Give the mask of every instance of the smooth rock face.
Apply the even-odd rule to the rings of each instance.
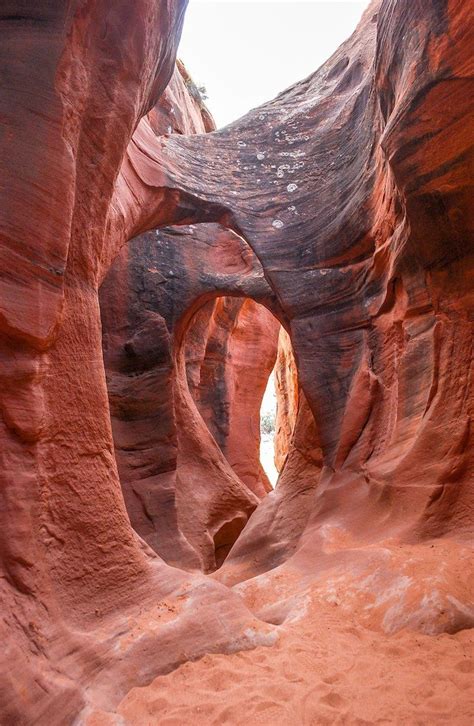
[[[192,323],[186,337],[186,354],[188,377],[191,393],[206,424],[233,469],[244,483],[260,498],[273,489],[259,460],[260,436],[260,407],[269,376],[275,364],[280,326],[273,314],[250,299],[221,298],[202,311],[205,320],[199,318]],[[195,343],[199,340],[205,341],[204,351],[196,361]],[[206,336],[203,337],[202,323],[206,324]]]
[[[132,152],[135,185],[146,184],[148,199],[165,194],[166,187],[182,190],[167,220],[191,219],[219,220],[238,230],[256,253],[287,320],[298,368],[298,379],[314,418],[314,451],[321,451],[321,469],[310,531],[300,530],[305,551],[318,551],[316,532],[337,512],[338,527],[356,541],[365,542],[370,518],[370,538],[396,537],[401,541],[420,542],[433,537],[464,537],[470,531],[473,505],[472,384],[467,376],[472,354],[472,225],[471,221],[472,165],[472,67],[469,52],[471,3],[431,3],[381,2],[369,7],[357,31],[316,74],[222,131],[204,138],[172,137],[153,151],[144,122],[138,127]],[[434,630],[460,627],[466,617],[446,596],[451,587],[458,602],[466,602],[467,592],[446,574],[446,594],[440,597],[442,615],[432,613],[427,626],[423,607],[419,615],[399,614],[399,627],[409,621]],[[235,547],[247,547],[255,562],[262,558],[262,524],[254,543],[251,522]],[[277,491],[259,514],[270,522],[278,505],[279,519],[287,519]],[[292,480],[292,491],[307,490],[303,476]],[[233,567],[231,552],[220,577]]]
[[[148,683],[158,673],[168,671],[192,653],[198,657],[209,649],[246,648],[267,642],[270,627],[257,621],[239,597],[217,583],[166,566],[134,532],[125,507],[117,473],[103,360],[98,288],[112,260],[131,233],[115,221],[129,200],[118,174],[138,119],[154,106],[171,77],[186,2],[141,0],[131,7],[129,2],[52,3],[39,1],[31,4],[8,2],[0,9],[0,62],[6,90],[1,99],[1,304],[0,535],[2,621],[0,627],[0,711],[3,724],[70,723],[91,706],[110,709],[135,685]],[[192,614],[199,611],[202,630],[197,632]]]
[[[227,545],[231,546],[248,518],[270,487],[259,462],[259,411],[264,389],[276,356],[279,324],[273,314],[249,298],[223,297],[223,293],[237,294],[246,276],[249,293],[258,296],[267,291],[257,261],[241,238],[214,225],[201,225],[197,228],[176,228],[135,238],[118,256],[100,290],[104,353],[116,456],[126,505],[133,527],[169,564],[208,571],[215,569],[215,544],[232,522],[241,522],[240,528]]]
[[[259,409],[266,382],[275,361],[279,323],[271,312],[249,298],[223,296],[247,294],[272,306],[276,305],[259,263],[247,244],[235,234],[214,224],[158,230],[137,237],[119,253],[100,290],[104,354],[116,457],[126,506],[134,529],[167,563],[187,569],[214,570],[227,553],[262,497],[271,488],[259,462]],[[188,88],[190,81],[181,63],[164,94],[148,116],[155,133],[205,133],[212,121]]]
[[[0,243],[0,535],[1,581],[0,721],[6,724],[138,724],[167,715],[177,723],[241,723],[242,717],[282,725],[295,715],[301,723],[362,720],[471,723],[472,551],[474,492],[472,347],[473,343],[473,4],[464,0],[378,0],[370,5],[354,35],[313,75],[222,131],[211,133],[212,121],[195,96],[184,68],[173,69],[186,2],[178,0],[49,3],[8,0],[0,9],[1,126]],[[294,376],[282,383],[284,462],[277,488],[261,500],[264,485],[259,469],[243,470],[257,449],[247,429],[237,450],[243,403],[256,393],[249,421],[274,355],[278,323],[288,331],[297,371],[297,414]],[[266,333],[258,371],[255,329]],[[199,355],[192,330],[208,324]],[[223,437],[219,405],[226,403],[231,416]],[[242,401],[229,393],[239,380],[245,382]],[[220,349],[217,362],[207,355],[208,344]],[[212,369],[226,390],[214,391]],[[242,360],[253,373],[241,376]]]
[[[291,442],[297,418],[299,401],[299,392],[297,368],[292,349],[291,340],[285,330],[281,328],[279,334],[277,358],[275,368],[275,386],[277,398],[277,409],[274,446],[275,452],[274,456],[276,469],[281,472],[286,462],[291,446]]]

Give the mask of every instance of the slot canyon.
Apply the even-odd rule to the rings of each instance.
[[[474,182],[474,2],[470,0],[371,0],[355,31],[319,70],[219,131],[177,52],[188,0],[4,0],[0,5],[0,484],[0,725],[5,726],[108,726],[405,724],[469,726],[474,720],[474,463],[473,440]],[[260,407],[270,376],[275,380],[277,407],[274,455],[278,478],[273,488],[260,460]]]

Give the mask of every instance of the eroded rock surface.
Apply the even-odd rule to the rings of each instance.
[[[133,527],[167,563],[190,569],[214,570],[226,554],[270,485],[259,463],[259,408],[265,385],[276,356],[279,321],[258,300],[277,310],[278,306],[257,258],[241,237],[215,223],[158,230],[134,238],[119,254],[102,285],[100,294],[105,360],[116,455],[125,501]],[[204,134],[213,124],[207,111],[191,92],[191,81],[181,63],[162,97],[147,117],[156,134]]]
[[[472,385],[468,373],[472,355],[472,230],[470,209],[472,188],[472,63],[467,49],[472,35],[471,4],[384,2],[371,5],[355,33],[317,73],[223,130],[200,139],[171,137],[152,151],[145,124],[138,126],[131,154],[134,184],[147,189],[147,206],[161,194],[170,203],[169,188],[182,190],[167,209],[172,219],[218,220],[238,231],[254,250],[287,319],[298,368],[298,380],[314,419],[313,450],[321,453],[320,474],[309,520],[303,517],[299,548],[288,565],[306,571],[305,563],[318,555],[316,572],[328,570],[326,560],[320,556],[329,533],[336,529],[341,546],[341,566],[350,571],[349,561],[355,556],[365,578],[375,567],[355,551],[373,541],[424,542],[434,537],[448,538],[455,552],[470,531],[473,504]],[[468,604],[467,582],[444,572],[434,595],[430,584],[415,583],[420,605],[401,608],[390,629],[410,623],[432,630],[463,627],[473,616],[449,600]],[[254,540],[255,518],[235,547],[248,549],[247,565],[262,558],[262,531],[266,539],[277,505],[280,520],[291,519],[277,491],[255,516],[263,517]],[[292,496],[307,489],[304,476],[291,481]],[[220,577],[229,569],[236,578],[231,552]],[[381,553],[377,567],[387,571],[386,555]]]
[[[279,334],[277,357],[275,368],[275,387],[277,399],[277,405],[274,448],[275,452],[274,458],[276,467],[279,472],[283,469],[291,447],[291,441],[295,427],[299,403],[299,389],[297,369],[290,338],[282,327]]]
[[[52,3],[39,1],[29,5],[9,2],[0,9],[0,62],[5,83],[1,101],[1,266],[0,511],[1,595],[0,710],[2,723],[70,723],[92,705],[111,709],[133,685],[148,683],[157,673],[171,670],[189,654],[215,649],[253,647],[261,637],[265,643],[272,629],[259,623],[238,596],[218,584],[165,565],[133,530],[123,501],[115,459],[102,350],[98,288],[110,263],[130,235],[110,223],[120,208],[120,193],[113,199],[123,158],[138,120],[154,106],[171,78],[186,2],[140,0],[132,6],[127,2]],[[202,630],[196,631],[194,617],[198,611]],[[218,621],[205,627],[206,617]]]
[[[222,131],[210,133],[211,121],[190,93],[185,71],[173,71],[185,4],[179,0],[72,3],[35,2],[33,7],[11,0],[0,11],[0,63],[6,82],[1,101],[0,405],[1,589],[0,715],[4,723],[140,723],[165,709],[181,722],[241,721],[243,683],[251,717],[287,724],[291,699],[302,722],[361,719],[409,721],[416,717],[470,724],[469,680],[472,669],[472,534],[474,506],[472,428],[473,257],[472,198],[473,130],[472,1],[384,0],[371,3],[354,35],[313,75]],[[194,313],[216,296],[261,302],[289,332],[298,374],[298,413],[278,487],[262,500],[238,476],[207,429],[186,386],[185,336]],[[199,693],[209,674],[221,683],[227,702],[201,700],[202,714],[183,692]],[[253,514],[218,573],[210,577],[189,570],[213,570],[253,509]],[[155,692],[174,693],[175,714]],[[351,678],[362,668],[363,702]],[[111,267],[101,291],[105,370],[98,289]],[[414,671],[421,674],[415,686],[405,680]],[[364,689],[374,672],[377,689]],[[189,690],[179,686],[184,669]],[[156,552],[183,568],[170,567]]]
[[[187,334],[189,346],[186,351],[188,376],[191,392],[208,427],[225,456],[242,481],[260,498],[273,489],[259,459],[260,432],[260,407],[269,376],[274,366],[277,353],[280,324],[271,312],[251,299],[220,298],[210,309],[203,310],[204,320],[197,320],[197,331],[192,325]],[[205,342],[205,347],[197,362],[193,338]],[[204,322],[206,326],[206,335],[201,327]]]
[[[167,562],[187,568],[215,569],[215,537],[233,522],[240,523],[236,536],[269,487],[258,458],[260,401],[276,355],[279,322],[266,308],[249,298],[222,296],[246,294],[272,297],[258,262],[241,238],[213,224],[190,228],[176,228],[139,236],[122,251],[100,289],[104,351],[116,455],[126,504],[134,528]]]

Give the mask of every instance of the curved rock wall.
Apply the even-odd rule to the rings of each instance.
[[[1,361],[0,480],[0,537],[2,622],[0,626],[0,717],[3,723],[70,723],[93,706],[111,709],[133,685],[143,684],[187,658],[184,653],[203,654],[208,648],[251,647],[268,634],[237,596],[216,583],[166,566],[133,530],[123,502],[115,459],[103,358],[98,288],[111,261],[129,236],[126,225],[114,222],[130,199],[118,175],[138,119],[153,107],[171,78],[186,3],[178,0],[115,2],[17,4],[13,0],[0,8],[0,63],[6,83],[2,96],[0,150],[3,180],[0,190],[1,255],[0,308]],[[198,633],[183,603],[192,601],[203,624],[225,610],[233,624],[220,620]]]
[[[214,570],[214,538],[225,524],[236,519],[243,525],[267,490],[258,457],[260,401],[275,358],[279,324],[273,314],[249,298],[221,296],[246,293],[272,301],[257,260],[240,238],[212,224],[193,229],[184,227],[146,234],[132,241],[115,261],[100,290],[104,354],[116,454],[125,501],[134,528],[169,564]]]
[[[279,333],[277,361],[275,365],[275,387],[277,399],[277,405],[274,446],[275,452],[275,465],[279,473],[283,469],[291,447],[291,441],[296,422],[299,400],[297,367],[294,357],[290,338],[282,327]]]
[[[154,221],[219,221],[239,232],[254,251],[287,320],[298,369],[298,379],[314,419],[314,445],[310,448],[321,453],[322,465],[309,521],[303,516],[299,532],[293,532],[284,555],[280,534],[271,540],[277,564],[293,553],[294,542],[300,537],[299,549],[287,566],[305,570],[304,561],[323,547],[324,535],[337,512],[337,528],[350,540],[364,544],[368,537],[418,543],[421,568],[426,540],[442,536],[452,543],[468,533],[473,505],[472,383],[468,375],[472,352],[472,229],[470,209],[472,149],[472,70],[467,49],[471,36],[470,3],[409,3],[402,1],[372,3],[352,37],[316,73],[232,125],[204,138],[172,137],[153,150],[145,124],[138,127],[130,154],[134,169],[127,182],[147,191],[142,200],[146,210],[159,198],[165,201]],[[410,599],[390,627],[395,629],[408,622],[431,629],[460,628],[466,617],[458,604],[467,602],[466,584],[445,574],[435,592],[428,581],[414,587],[416,608]],[[256,516],[235,546],[239,552],[246,546],[248,562],[259,563],[274,517],[293,519],[277,491],[260,508],[258,534],[254,539]],[[294,497],[307,490],[304,476],[290,482]],[[219,577],[229,568],[236,577],[232,551]],[[352,557],[342,545],[341,563]],[[391,571],[400,571],[396,556]],[[357,592],[362,603],[367,593]]]
[[[216,548],[220,549],[219,565],[262,497],[271,487],[259,462],[259,409],[267,379],[275,360],[279,323],[271,312],[249,298],[221,296],[246,294],[274,306],[273,297],[255,255],[237,235],[214,224],[158,230],[135,238],[118,256],[100,289],[102,318],[104,356],[111,409],[115,448],[123,492],[132,525],[148,544],[170,564],[187,568],[215,569]],[[192,82],[181,63],[164,94],[147,117],[156,135],[204,133],[213,126],[209,114],[192,93]]]
[[[353,702],[350,687],[342,698],[321,643],[326,634],[354,659],[337,670],[338,678],[376,651],[387,659],[389,634],[411,652],[423,641],[424,659],[390,662],[398,721],[413,720],[411,692],[398,685],[405,664],[424,673],[415,694],[429,715],[435,707],[428,689],[439,677],[425,668],[440,653],[455,677],[442,680],[452,697],[445,713],[460,723],[468,722],[462,653],[473,624],[471,586],[474,459],[472,443],[473,241],[472,208],[472,1],[384,0],[372,2],[353,36],[314,74],[222,131],[195,135],[211,128],[209,118],[189,100],[184,72],[175,75],[162,106],[156,103],[171,79],[185,4],[177,0],[52,4],[40,0],[30,7],[12,0],[0,9],[0,63],[7,82],[0,104],[2,121],[0,324],[1,343],[0,530],[2,625],[0,712],[4,723],[110,723],[122,719],[120,701],[137,686],[146,687],[129,698],[153,698],[151,680],[207,653],[257,649],[244,659],[250,673],[257,674],[263,646],[269,646],[278,672],[296,683],[283,654],[324,664],[331,691],[315,702],[311,676],[300,706],[308,722]],[[215,296],[249,298],[266,306],[290,333],[301,388],[294,433],[277,489],[262,501],[239,479],[207,430],[185,385],[184,334],[195,311]],[[218,573],[211,578],[188,570],[216,568],[254,507],[255,511]],[[199,683],[208,660],[187,665],[188,683]],[[391,705],[375,704],[373,720],[392,718]],[[99,310],[98,288],[116,258],[101,294],[110,301]],[[183,111],[175,126],[168,118],[177,103]],[[132,528],[120,489],[117,461],[122,477]],[[155,551],[186,568],[170,568]],[[125,242],[140,235],[122,255],[116,256]],[[104,329],[104,371],[100,311]]]
[[[272,488],[259,461],[260,425],[260,405],[268,378],[275,362],[280,325],[275,315],[283,316],[254,253],[238,235],[214,224],[205,224],[156,230],[137,237],[124,248],[112,266],[100,290],[106,374],[110,400],[116,457],[127,508],[133,527],[165,561],[176,566],[212,571],[219,565],[236,540],[258,502]],[[147,116],[156,134],[204,133],[211,123],[186,86],[187,73],[181,63],[161,100]],[[281,373],[288,387],[288,412],[282,404],[280,412],[280,437],[287,435],[285,457],[296,415],[294,369],[287,374],[284,364],[292,358],[291,343],[286,333],[281,349]]]
[[[196,321],[198,330],[194,333],[194,325],[188,330],[186,340],[189,344],[186,350],[187,367],[191,393],[205,422],[228,461],[241,480],[260,498],[273,489],[261,465],[259,456],[260,440],[260,408],[268,379],[275,363],[280,325],[274,316],[267,309],[250,299],[220,298],[211,308],[202,310],[205,319]],[[196,360],[195,343],[200,337],[205,343],[205,347]],[[206,338],[201,326],[206,323]],[[192,359],[192,373],[189,363]]]

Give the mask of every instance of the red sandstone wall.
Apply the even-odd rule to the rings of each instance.
[[[241,449],[258,465],[258,437],[255,432],[263,386],[276,351],[277,320],[259,304],[244,305],[241,298],[221,297],[230,314],[211,329],[213,318],[203,315],[212,303],[208,303],[194,316],[204,297],[237,292],[246,276],[248,293],[257,297],[268,293],[253,255],[243,264],[241,255],[247,256],[245,244],[238,237],[211,224],[197,230],[184,228],[137,237],[118,257],[100,290],[104,354],[109,393],[115,449],[125,501],[134,528],[167,562],[187,568],[199,567],[207,571],[215,568],[215,535],[236,519],[243,526],[264,492],[257,489],[257,473],[247,486],[229,457],[236,435],[242,442]],[[211,425],[225,426],[223,403],[231,416],[226,440],[220,441],[214,428],[210,434],[187,388],[194,368],[202,379],[200,388]],[[252,364],[252,341],[256,333],[268,335],[268,360]],[[236,393],[235,389],[244,379],[250,396],[256,390],[255,398],[245,399],[245,389]],[[226,277],[220,248],[227,257],[233,273]],[[210,353],[219,340],[222,345],[220,358]],[[242,357],[242,349],[248,350],[249,358]],[[233,352],[234,362],[224,354]]]
[[[216,303],[199,313],[186,335],[190,390],[201,414],[208,427],[233,469],[244,483],[260,497],[272,489],[260,462],[259,456],[260,434],[260,407],[267,382],[275,361],[278,335],[280,325],[274,316],[265,308],[249,299],[220,298]],[[195,345],[200,339],[203,345],[196,358]]]
[[[170,80],[185,2],[10,4],[0,10],[0,63],[7,81],[1,103],[0,472],[2,596],[0,711],[6,723],[68,723],[97,709],[109,716],[130,689],[209,651],[230,652],[272,643],[286,631],[273,624],[304,617],[306,597],[318,611],[337,607],[338,617],[376,632],[421,631],[426,634],[466,632],[472,625],[473,446],[472,1],[383,0],[370,6],[355,34],[313,75],[220,133],[157,138],[153,115],[146,116]],[[103,359],[98,286],[125,241],[164,224],[214,224],[209,243],[209,228],[164,232],[164,245],[156,247],[154,230],[140,239],[147,252],[118,263],[117,281],[137,273],[130,288],[171,292],[161,314],[151,300],[140,303],[140,329],[111,332],[118,342],[126,341],[120,356],[138,359],[138,397],[126,380],[126,415],[150,418],[160,409],[171,419],[166,344],[171,319],[180,342],[196,300],[183,294],[200,274],[201,303],[207,295],[244,295],[265,303],[289,328],[302,391],[292,446],[278,488],[259,505],[216,580],[167,567],[131,526],[119,487]],[[176,536],[176,495],[192,496],[196,511],[213,512],[197,550],[203,520],[188,518],[182,529],[186,541],[209,562],[216,543],[225,547],[236,521],[225,522],[243,492],[230,467],[214,454],[212,440],[191,436],[192,445],[180,447],[187,399],[180,398],[178,445],[189,459],[182,461],[183,485],[169,501],[168,523]],[[165,475],[165,458],[177,445],[172,433],[167,444],[134,440],[139,467]],[[183,283],[160,272],[152,258],[173,252],[186,272]],[[146,501],[150,535],[161,534],[162,499]],[[162,366],[164,388],[146,391],[146,370]],[[228,482],[229,500],[220,498],[209,486],[216,469]],[[111,400],[120,408],[122,370],[115,369]],[[188,474],[200,460],[207,473],[195,483]],[[266,573],[233,590],[225,586]]]
[[[337,512],[338,527],[353,541],[366,542],[368,516],[372,533],[420,543],[431,537],[458,537],[467,534],[473,506],[472,384],[466,372],[470,368],[472,337],[472,133],[471,63],[468,51],[472,3],[413,4],[403,1],[371,5],[356,32],[316,74],[203,142],[189,137],[171,138],[151,157],[146,127],[138,128],[134,153],[135,184],[146,183],[152,200],[151,187],[182,190],[169,219],[221,220],[240,232],[253,249],[287,319],[298,369],[298,379],[314,419],[315,448],[321,451],[323,465],[317,484],[317,499],[293,562],[304,561],[322,547],[321,534]],[[464,622],[462,611],[445,595],[452,587],[458,602],[466,600],[465,585],[445,575],[441,604],[427,615],[433,629]],[[263,506],[267,511],[260,528],[269,532],[276,505],[283,520],[286,506],[277,492]],[[420,604],[416,614],[400,616],[399,622],[421,622],[425,608]],[[248,557],[258,558],[262,541],[259,535],[248,547]],[[296,497],[304,483],[300,477],[292,485]],[[240,549],[254,527],[250,527],[235,546]],[[429,583],[420,588],[431,599]],[[232,553],[222,573],[232,566]]]
[[[93,703],[109,707],[135,684],[148,682],[162,668],[170,670],[177,657],[174,638],[181,638],[185,650],[203,653],[211,638],[217,650],[229,639],[251,645],[244,631],[254,623],[254,617],[238,599],[221,586],[166,566],[132,529],[124,504],[115,460],[102,349],[98,288],[106,269],[128,236],[125,222],[119,194],[129,197],[117,176],[137,121],[153,106],[171,77],[185,4],[179,1],[104,2],[53,4],[39,0],[30,6],[8,3],[0,8],[0,65],[6,82],[1,101],[0,152],[3,182],[0,188],[0,339],[2,385],[0,389],[0,537],[2,622],[0,626],[0,718],[5,724],[71,722]],[[213,616],[222,608],[234,612],[236,627],[217,623],[199,634],[179,608],[190,587],[193,592],[194,607]],[[160,602],[166,600],[175,616],[173,625],[163,628]]]
[[[279,334],[277,359],[275,366],[275,386],[277,398],[277,407],[274,444],[275,452],[275,465],[279,473],[283,469],[291,447],[291,441],[296,422],[299,399],[297,370],[291,344],[291,340],[285,330],[281,328]]]
[[[272,313],[249,299],[222,297],[203,306],[193,317],[193,312],[204,296],[235,292],[236,267],[247,246],[238,238],[209,224],[198,231],[184,228],[137,238],[120,254],[102,286],[100,293],[104,352],[116,456],[127,509],[134,528],[167,562],[187,568],[215,569],[215,535],[227,524],[237,519],[243,526],[265,491],[258,457],[260,401],[276,352],[278,324]],[[254,270],[241,265],[238,280],[248,276],[248,293],[258,297],[268,293],[253,258]],[[219,243],[235,269],[224,282],[222,259],[217,253]],[[204,417],[203,421],[188,391],[188,380]],[[203,269],[207,280],[203,285]]]
[[[192,228],[139,237],[120,253],[102,286],[100,296],[106,369],[116,456],[127,509],[135,530],[170,564],[188,568],[215,569],[216,535],[221,553],[232,545],[261,497],[271,488],[259,461],[259,409],[266,381],[274,362],[279,323],[269,311],[249,299],[220,297],[217,302],[210,302],[192,317],[203,296],[218,295],[222,285],[235,295],[241,288],[243,272],[260,267],[249,248],[233,234],[219,229],[213,224],[198,230]],[[181,63],[162,98],[148,116],[155,133],[203,133],[212,121],[189,91],[190,79]],[[215,442],[211,439],[188,393],[179,358],[183,335],[191,391]],[[189,236],[188,252],[183,250],[183,233]],[[165,289],[167,277],[170,283],[165,296],[156,291]],[[235,282],[224,280],[225,273],[234,275]],[[249,287],[249,293],[257,297],[263,293]],[[207,268],[203,256],[203,246],[207,246]],[[259,283],[271,304],[271,294]]]

